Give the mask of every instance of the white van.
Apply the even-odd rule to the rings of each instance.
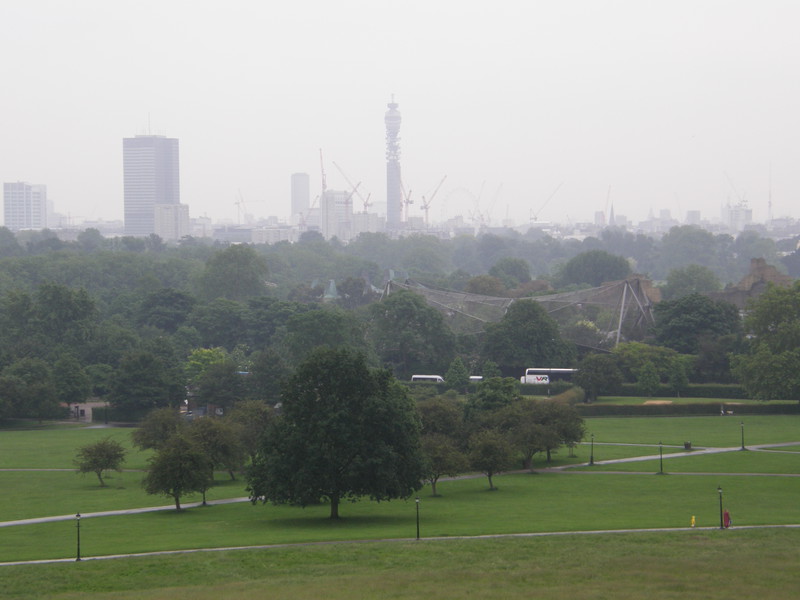
[[[444,379],[438,375],[412,375],[411,381],[414,382],[439,383],[444,383]]]

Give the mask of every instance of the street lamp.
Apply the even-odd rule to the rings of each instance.
[[[76,521],[77,543],[77,549],[76,562],[81,561],[80,540],[80,521],[81,517],[80,513],[76,513]]]
[[[663,448],[662,443],[663,442],[659,441],[659,445],[660,465],[660,469],[659,474],[664,474],[663,467]]]
[[[741,450],[746,450],[744,439],[744,425],[743,421],[740,423],[741,427]]]
[[[419,497],[416,497],[415,501],[416,507],[416,539],[419,540],[420,538],[420,519],[419,515],[420,499]]]
[[[592,432],[591,436],[590,451],[590,458],[589,465],[592,466],[594,465],[593,444],[594,444],[594,435]]]
[[[719,500],[719,507],[720,525],[720,529],[724,529],[723,510],[722,492],[722,488],[718,485],[717,492],[718,490]]]

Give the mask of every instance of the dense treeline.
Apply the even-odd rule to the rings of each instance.
[[[445,373],[457,357],[470,374],[496,373],[517,378],[527,365],[576,366],[584,357],[574,343],[564,341],[559,327],[535,302],[518,301],[500,322],[490,324],[482,335],[457,335],[449,330],[440,313],[411,292],[393,295],[378,303],[380,288],[389,270],[431,285],[492,295],[520,297],[590,286],[638,272],[666,278],[665,301],[657,312],[658,323],[645,340],[684,358],[666,361],[658,357],[638,370],[622,371],[624,381],[673,380],[678,391],[682,380],[730,382],[729,354],[747,352],[736,313],[697,294],[741,277],[754,254],[777,264],[777,244],[750,231],[734,238],[689,227],[676,227],[659,240],[611,228],[583,241],[559,241],[534,231],[527,235],[485,235],[442,240],[426,235],[393,240],[382,234],[365,234],[346,246],[309,232],[297,244],[225,245],[190,238],[170,247],[156,237],[104,239],[96,230],[85,230],[72,242],[63,242],[49,231],[14,233],[0,227],[0,417],[13,415],[43,418],[59,414],[59,405],[76,403],[90,396],[106,399],[122,414],[134,415],[189,399],[225,407],[247,398],[278,402],[281,382],[316,346],[346,347],[363,353],[371,366],[386,367],[402,380],[414,373]],[[591,332],[593,324],[584,320],[570,325]],[[339,295],[325,299],[333,281]]]

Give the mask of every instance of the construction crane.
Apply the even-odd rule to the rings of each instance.
[[[549,196],[541,206],[536,212],[531,211],[530,220],[532,222],[537,222],[539,214],[547,205],[550,201],[556,194],[559,190],[563,183],[562,181]]]
[[[327,187],[326,180],[326,176],[324,166],[322,150],[320,147],[319,151],[321,174],[321,192],[320,197],[324,197]]]
[[[333,164],[348,183],[350,187],[353,191],[350,195],[350,200],[354,194],[358,195],[364,206],[364,213],[366,213],[368,207],[372,204],[368,201],[369,199],[369,193],[367,199],[364,198],[358,189],[361,183],[361,182],[355,185],[352,182],[339,165],[334,161]]]
[[[357,193],[358,189],[362,182],[358,182],[352,189],[348,195],[347,196],[344,202],[346,206],[350,205],[352,202],[352,197]]]
[[[237,207],[237,224],[242,224],[242,220],[241,218],[243,211],[246,219],[247,214],[246,211],[246,204],[240,189],[239,189],[237,194],[237,198],[234,203]]]
[[[405,217],[404,221],[408,221],[409,206],[414,203],[411,199],[411,194],[412,190],[408,190],[408,192],[406,192],[402,179],[401,178],[400,184],[403,197],[403,206],[405,213]]]
[[[426,229],[429,225],[429,209],[431,204],[439,189],[446,179],[448,175],[445,175],[441,180],[434,190],[432,194],[426,199],[426,197],[422,195],[421,206],[425,213],[425,223]]]
[[[368,208],[373,204],[369,201],[372,193],[368,193],[366,199],[362,199],[363,201],[363,213],[367,215]]]

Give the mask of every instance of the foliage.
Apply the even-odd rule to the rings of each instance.
[[[476,392],[469,397],[466,408],[466,415],[469,420],[479,420],[487,415],[511,404],[520,397],[518,383],[514,378],[497,378],[484,379],[478,383]]]
[[[179,398],[176,387],[181,388],[180,382],[175,381],[175,376],[155,353],[147,351],[137,351],[124,356],[119,366],[115,371],[111,383],[110,401],[115,408],[127,414],[135,414],[176,404]]]
[[[138,319],[139,323],[156,327],[171,333],[175,332],[180,326],[186,322],[197,301],[195,297],[186,292],[170,288],[163,288],[154,292],[149,293],[143,300],[139,309]]]
[[[440,313],[427,305],[423,297],[403,289],[368,307],[371,320],[370,332],[375,350],[383,363],[390,366],[397,377],[408,380],[413,373],[443,372],[453,359],[455,340],[453,333],[447,327]]]
[[[4,368],[0,373],[0,400],[4,405],[0,410],[19,417],[29,417],[41,420],[54,418],[60,415],[60,411],[55,388],[53,384],[51,370],[46,362],[37,358],[23,358]]]
[[[343,347],[348,347],[366,352],[367,348],[364,342],[364,332],[360,323],[352,312],[334,307],[326,307],[295,313],[288,318],[286,324],[286,335],[284,341],[288,359],[294,364],[301,363],[313,349],[323,346],[334,348]]]
[[[117,441],[110,438],[106,438],[96,442],[85,445],[79,448],[75,461],[79,473],[95,473],[98,478],[101,488],[106,485],[103,478],[103,472],[111,470],[121,472],[121,466],[125,459],[126,449]]]
[[[618,359],[616,355],[610,354],[589,354],[579,363],[578,371],[575,375],[575,383],[585,391],[587,402],[597,401],[599,395],[612,395],[617,393],[623,381],[623,377],[618,365]]]
[[[698,352],[700,338],[704,336],[715,337],[740,333],[741,323],[738,310],[733,304],[721,301],[716,301],[698,293],[693,293],[671,301],[663,301],[654,306],[655,325],[654,330],[656,341],[681,353],[694,354]]]
[[[275,418],[276,412],[273,407],[260,400],[251,399],[236,403],[227,417],[229,421],[236,430],[236,435],[239,440],[244,451],[252,462],[254,460],[264,437],[267,433],[272,422]]]
[[[646,361],[641,366],[637,375],[637,385],[640,393],[648,397],[654,396],[658,390],[660,385],[659,375],[654,364],[650,361]]]
[[[625,342],[617,345],[612,352],[618,359],[618,364],[626,382],[637,382],[639,372],[645,363],[649,362],[656,367],[659,379],[668,379],[669,366],[678,354],[675,350],[669,348],[654,346],[639,342]]]
[[[695,264],[691,264],[670,270],[665,284],[662,288],[662,300],[674,300],[687,295],[721,290],[722,286],[718,277],[710,268]]]
[[[687,361],[682,357],[678,357],[672,363],[668,379],[668,384],[670,388],[678,397],[689,388],[689,381],[687,373]]]
[[[329,501],[332,519],[339,518],[339,501],[367,496],[374,500],[408,497],[420,487],[423,465],[419,444],[419,423],[407,392],[385,371],[370,371],[363,356],[351,350],[322,348],[313,351],[290,378],[284,391],[281,415],[265,438],[260,451],[248,474],[248,487],[252,499],[306,506],[325,498]]]
[[[531,281],[530,266],[524,259],[509,257],[504,257],[497,261],[489,270],[488,274],[501,280],[506,288],[511,289],[518,287],[522,284]]]
[[[518,377],[529,367],[570,367],[575,362],[575,347],[561,339],[556,322],[548,315],[540,304],[530,300],[519,300],[510,305],[502,320],[496,323],[487,324],[485,334],[483,353],[486,358],[498,364],[503,374]]]
[[[199,283],[200,292],[202,296],[210,299],[219,298],[226,298],[231,300],[242,301],[250,297],[263,295],[267,292],[265,282],[268,271],[266,260],[251,246],[240,244],[231,246],[214,254],[207,262]]]
[[[800,322],[800,282],[795,282],[791,287],[785,288],[770,285],[764,293],[749,306],[749,313],[745,320],[746,329],[753,337],[751,352],[734,355],[731,360],[731,371],[752,397],[764,400],[775,399],[800,399]]]
[[[469,373],[466,367],[460,357],[455,357],[445,375],[445,381],[449,387],[454,389],[465,390],[469,383]]]
[[[91,392],[90,379],[80,362],[74,355],[65,352],[54,362],[52,374],[55,391],[59,402],[67,405],[80,403],[85,401]]]
[[[602,283],[625,279],[631,272],[630,266],[624,257],[614,255],[602,250],[592,250],[579,254],[565,263],[558,275],[558,279],[561,285],[578,284],[587,284],[593,287],[599,287]]]
[[[148,413],[131,434],[133,444],[142,450],[151,449],[158,449],[164,446],[170,439],[183,430],[185,423],[180,414],[174,409],[165,407],[152,410]]]
[[[176,510],[181,510],[180,499],[187,494],[196,493],[203,493],[209,489],[213,483],[213,463],[206,453],[182,435],[174,435],[162,446],[157,450],[155,455],[150,458],[148,470],[142,482],[144,488],[147,493],[153,495],[164,495],[172,498],[175,503]]]
[[[226,420],[210,417],[194,419],[185,433],[192,442],[205,453],[214,468],[220,468],[228,471],[231,480],[235,480],[235,472],[243,467],[245,454],[243,444],[238,435],[238,430]]]
[[[491,429],[486,429],[477,432],[472,435],[469,442],[469,460],[472,467],[486,475],[489,482],[489,488],[492,492],[497,489],[494,485],[493,480],[494,475],[509,469],[512,464],[512,449],[505,436],[497,430]]]
[[[433,496],[437,496],[437,483],[442,476],[454,477],[468,469],[469,464],[466,456],[459,447],[456,440],[442,433],[424,433],[421,438],[421,447],[425,460],[424,477],[431,485]]]

